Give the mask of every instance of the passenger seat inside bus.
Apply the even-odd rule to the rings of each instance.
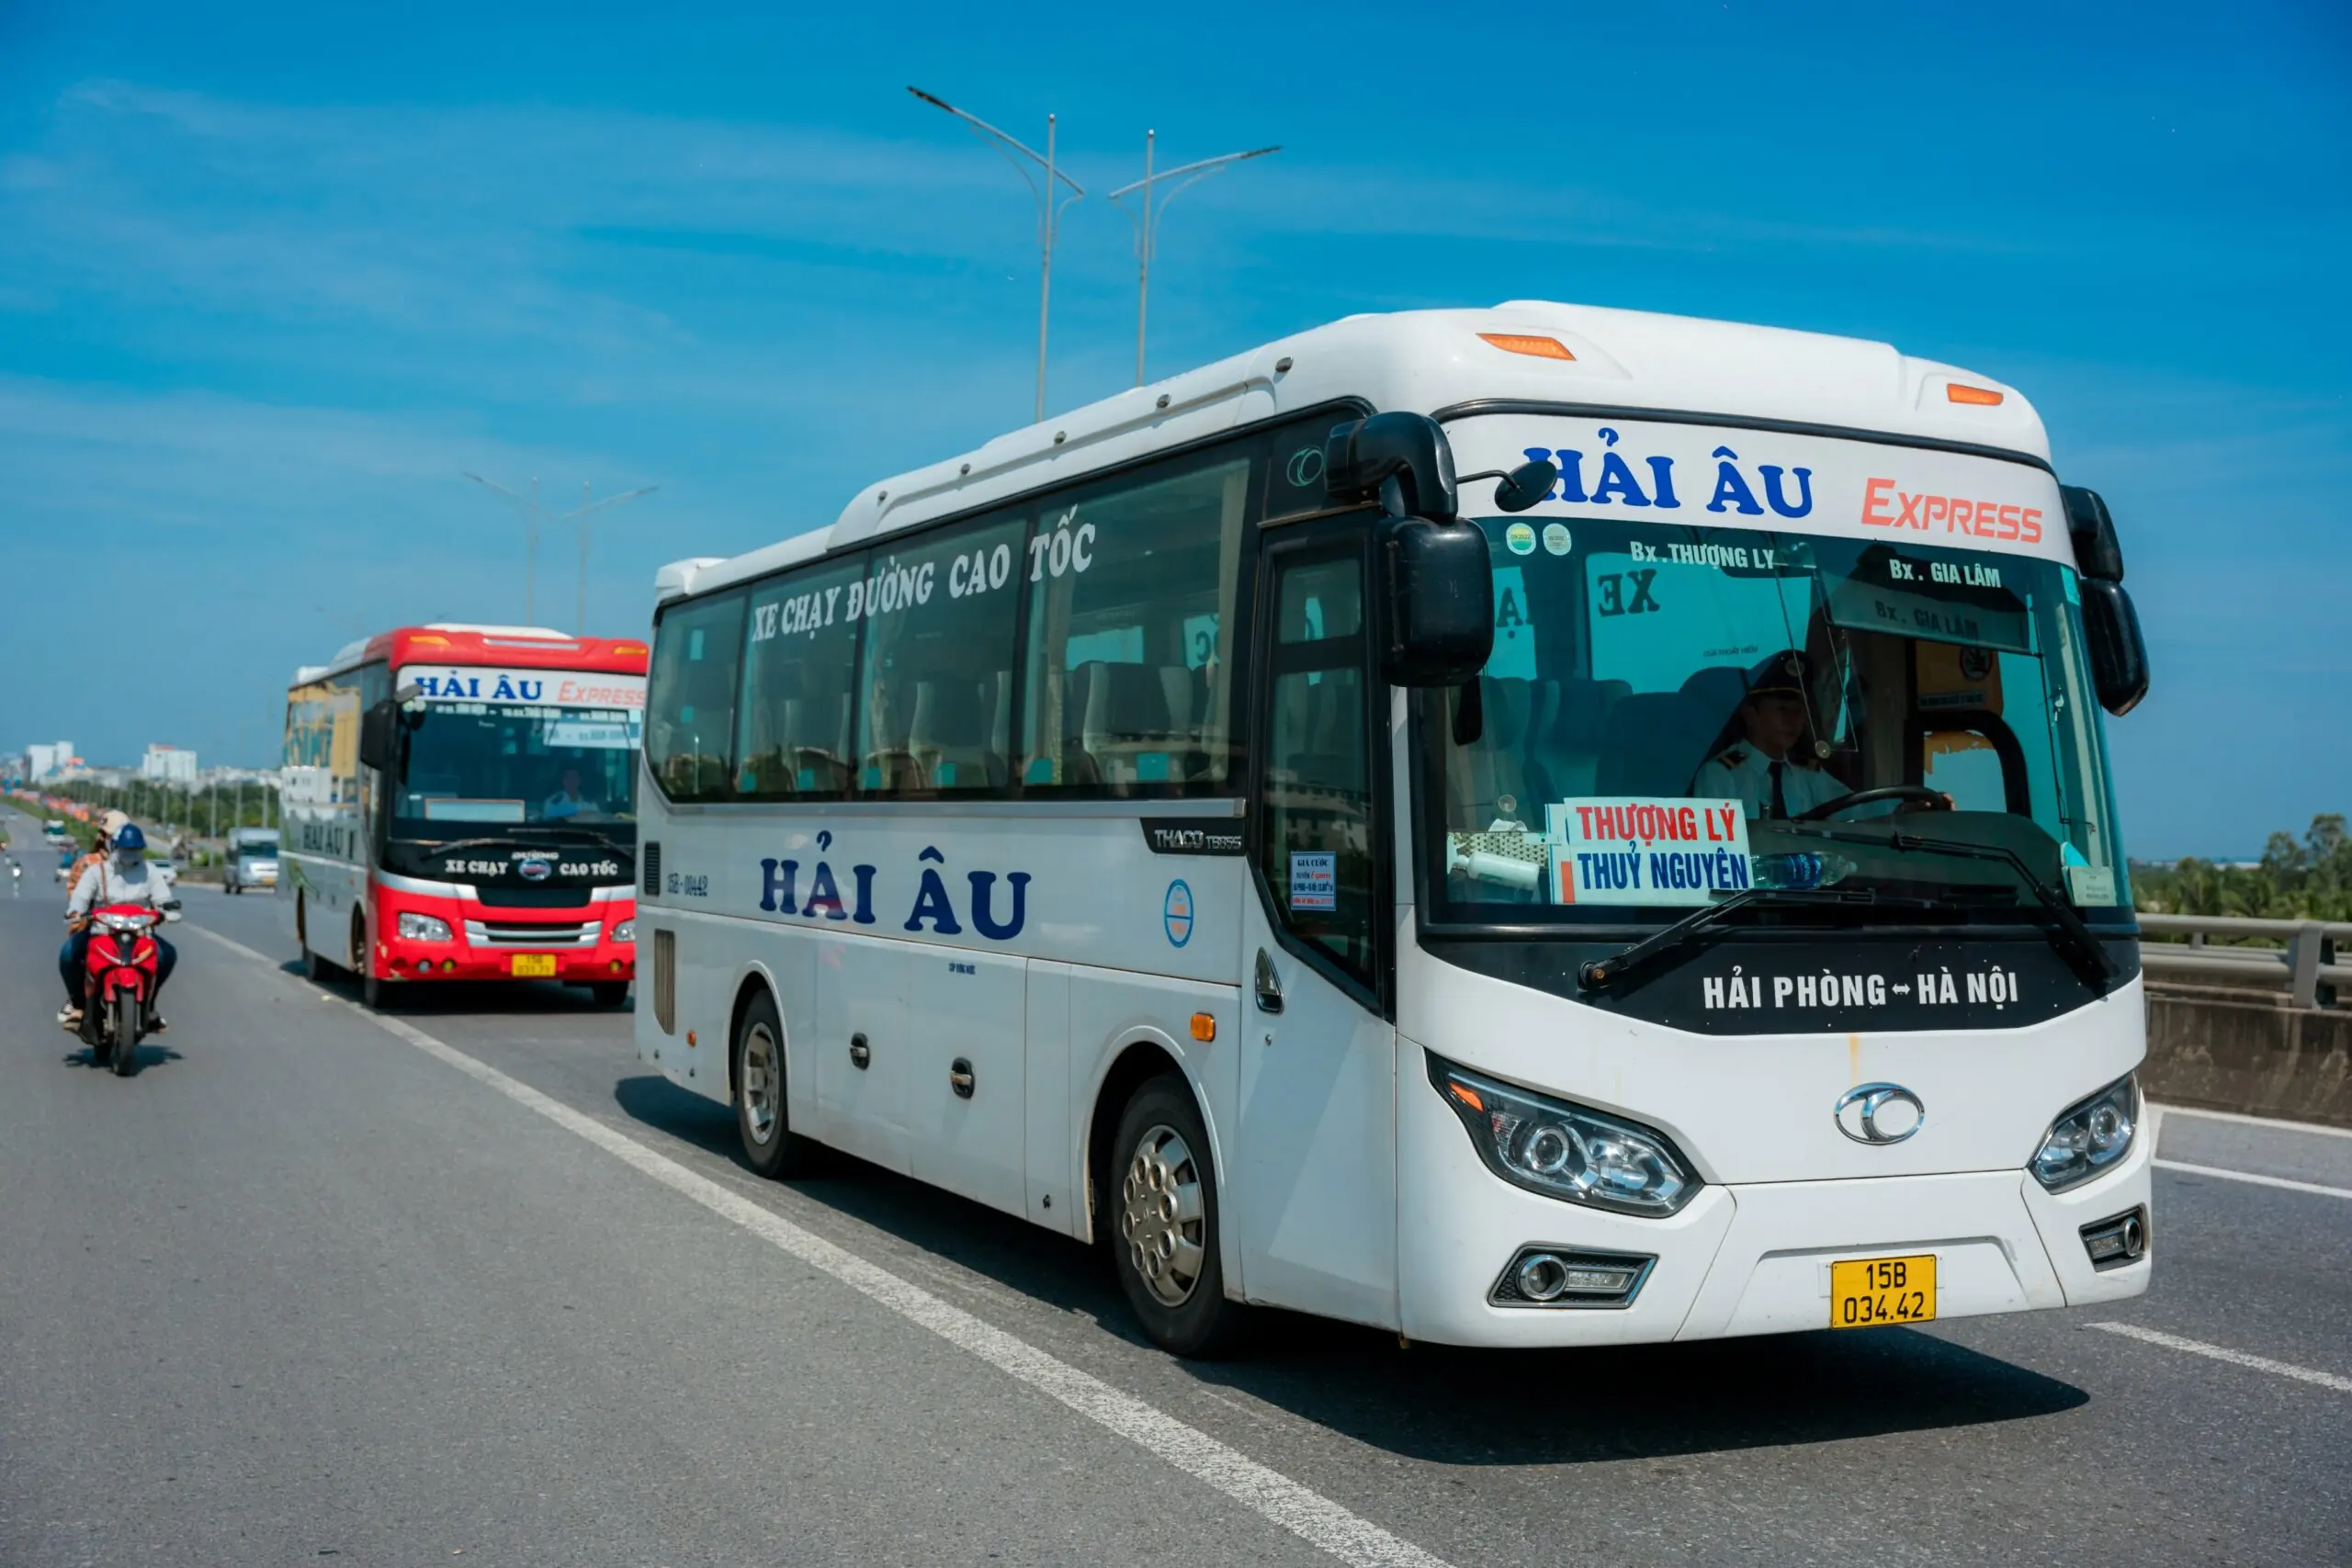
[[[1571,677],[1539,682],[1537,706],[1529,745],[1530,760],[1547,788],[1546,802],[1590,795],[1595,793],[1609,710],[1631,691],[1628,682]]]
[[[1170,689],[1182,690],[1186,671],[1139,664],[1092,662],[1080,668],[1087,674],[1080,741],[1099,781],[1113,785],[1183,782],[1188,748],[1171,713]]]
[[[1609,711],[1597,781],[1598,795],[1688,797],[1695,774],[1746,694],[1745,676],[1734,666],[1710,666],[1693,672],[1675,693],[1638,693],[1624,697]]]
[[[997,738],[1005,732],[1001,708],[1009,688],[1009,674],[1000,671],[989,681],[978,683],[941,679],[918,682],[909,745],[929,789],[971,789],[1002,784],[1008,776],[1007,762]]]

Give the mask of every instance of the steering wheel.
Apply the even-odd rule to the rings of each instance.
[[[1952,802],[1943,793],[1922,786],[1904,784],[1877,787],[1858,792],[1821,804],[1797,815],[1792,820],[1801,822],[1822,820],[1856,807],[1888,800],[1905,800],[1928,809],[1953,810]]]

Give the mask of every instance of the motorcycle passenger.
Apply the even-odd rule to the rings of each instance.
[[[83,986],[92,910],[107,905],[146,905],[161,915],[176,902],[176,892],[169,881],[146,864],[144,832],[134,823],[125,822],[112,836],[110,855],[84,872],[74,888],[66,917],[72,932],[61,955],[60,971],[69,999],[58,1021],[66,1028],[78,1028],[83,1017]],[[175,966],[176,951],[156,929],[149,933],[155,942],[158,960],[154,993],[150,1001],[152,1032],[162,1034],[167,1026],[159,1010],[160,994]]]

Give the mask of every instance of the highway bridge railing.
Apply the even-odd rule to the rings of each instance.
[[[2280,993],[2287,1006],[2297,1009],[2332,1009],[2352,995],[2352,964],[2343,961],[2352,951],[2352,923],[2143,912],[2137,917],[2144,936],[2141,955],[2144,974],[2151,986]]]

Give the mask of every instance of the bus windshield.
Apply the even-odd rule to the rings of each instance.
[[[1428,705],[1426,798],[1437,815],[1425,832],[1434,919],[1452,924],[1606,923],[1670,919],[1746,887],[1827,888],[2006,919],[2037,898],[2064,897],[2096,919],[2128,922],[2130,905],[2071,568],[2026,556],[1748,529],[1610,521],[1482,519],[1494,560],[1498,626],[1494,652],[1476,683]]]
[[[392,792],[391,825],[394,837],[429,841],[480,835],[490,826],[577,825],[621,844],[634,840],[636,757],[641,736],[641,716],[637,710],[435,700],[411,716],[401,774]]]

